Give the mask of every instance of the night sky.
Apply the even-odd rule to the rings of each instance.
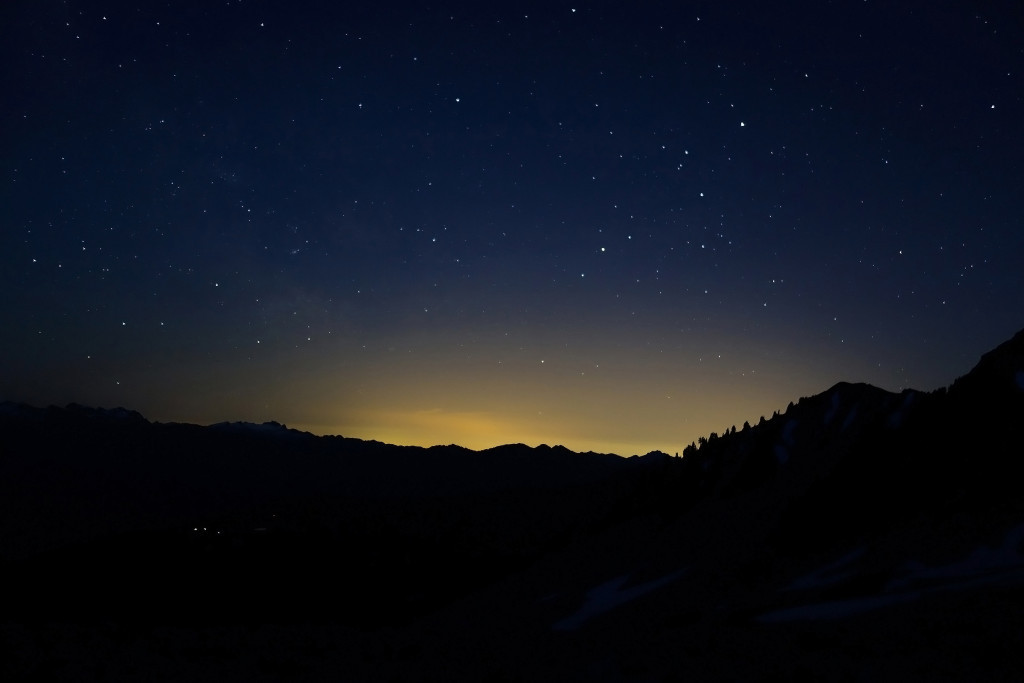
[[[840,381],[866,381],[890,390],[943,387],[1024,325],[1024,24],[1020,2],[571,2],[518,3],[252,2],[69,2],[4,1],[0,21],[3,206],[0,243],[0,400],[130,407],[157,421],[276,420],[314,432],[421,445],[456,443],[478,449],[514,441],[617,453],[676,452],[700,436],[759,418]]]

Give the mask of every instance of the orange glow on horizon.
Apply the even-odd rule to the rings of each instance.
[[[623,340],[606,336],[579,337],[570,348],[549,341],[517,356],[495,347],[491,359],[463,357],[459,348],[423,348],[422,353],[397,355],[381,350],[348,363],[347,357],[327,353],[273,360],[274,372],[254,372],[249,367],[210,365],[203,374],[185,377],[173,366],[152,367],[127,378],[121,386],[89,396],[67,396],[66,400],[109,407],[124,405],[155,421],[206,424],[224,421],[277,421],[307,432],[424,447],[455,444],[478,451],[509,443],[561,445],[578,452],[593,451],[627,456],[660,450],[674,455],[699,438],[766,417],[799,398],[821,392],[839,380],[870,381],[886,388],[864,368],[824,355],[809,345],[801,349],[780,341],[732,339],[730,343],[692,340],[693,349],[627,354]],[[834,370],[843,364],[847,368],[841,375]]]

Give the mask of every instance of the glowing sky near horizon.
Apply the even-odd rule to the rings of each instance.
[[[890,390],[943,387],[1023,326],[1024,47],[1017,4],[839,2],[794,2],[782,13],[761,3],[535,3],[498,5],[400,3],[343,9],[335,3],[227,2],[138,7],[131,3],[18,3],[3,10],[3,227],[0,237],[0,400],[130,407],[157,421],[277,420],[298,428],[404,444],[456,443],[477,449],[515,441],[617,453],[676,452],[698,437],[758,418],[840,381],[866,381]]]

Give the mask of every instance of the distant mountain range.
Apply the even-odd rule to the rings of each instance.
[[[1024,454],[1024,330],[991,352],[947,389],[893,393],[863,384],[840,383],[758,423],[703,438],[676,457],[657,452],[634,458],[514,444],[478,452],[451,445],[426,449],[303,433],[276,423],[160,424],[129,410],[0,404],[0,570],[8,587],[0,611],[0,644],[12,645],[0,662],[3,680],[94,678],[98,680],[612,680],[1017,680],[1024,672],[1024,500],[1018,463]]]

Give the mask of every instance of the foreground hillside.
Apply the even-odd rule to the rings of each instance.
[[[792,403],[784,413],[686,448],[681,459],[659,454],[629,459],[543,447],[508,446],[477,453],[456,447],[409,449],[347,439],[314,437],[275,425],[160,425],[126,411],[5,405],[0,421],[4,450],[0,471],[2,568],[13,590],[0,613],[6,679],[47,678],[115,680],[637,680],[1018,680],[1024,669],[1024,498],[1019,493],[1024,394],[1024,331],[990,353],[946,390],[895,394],[866,385],[842,384]]]

